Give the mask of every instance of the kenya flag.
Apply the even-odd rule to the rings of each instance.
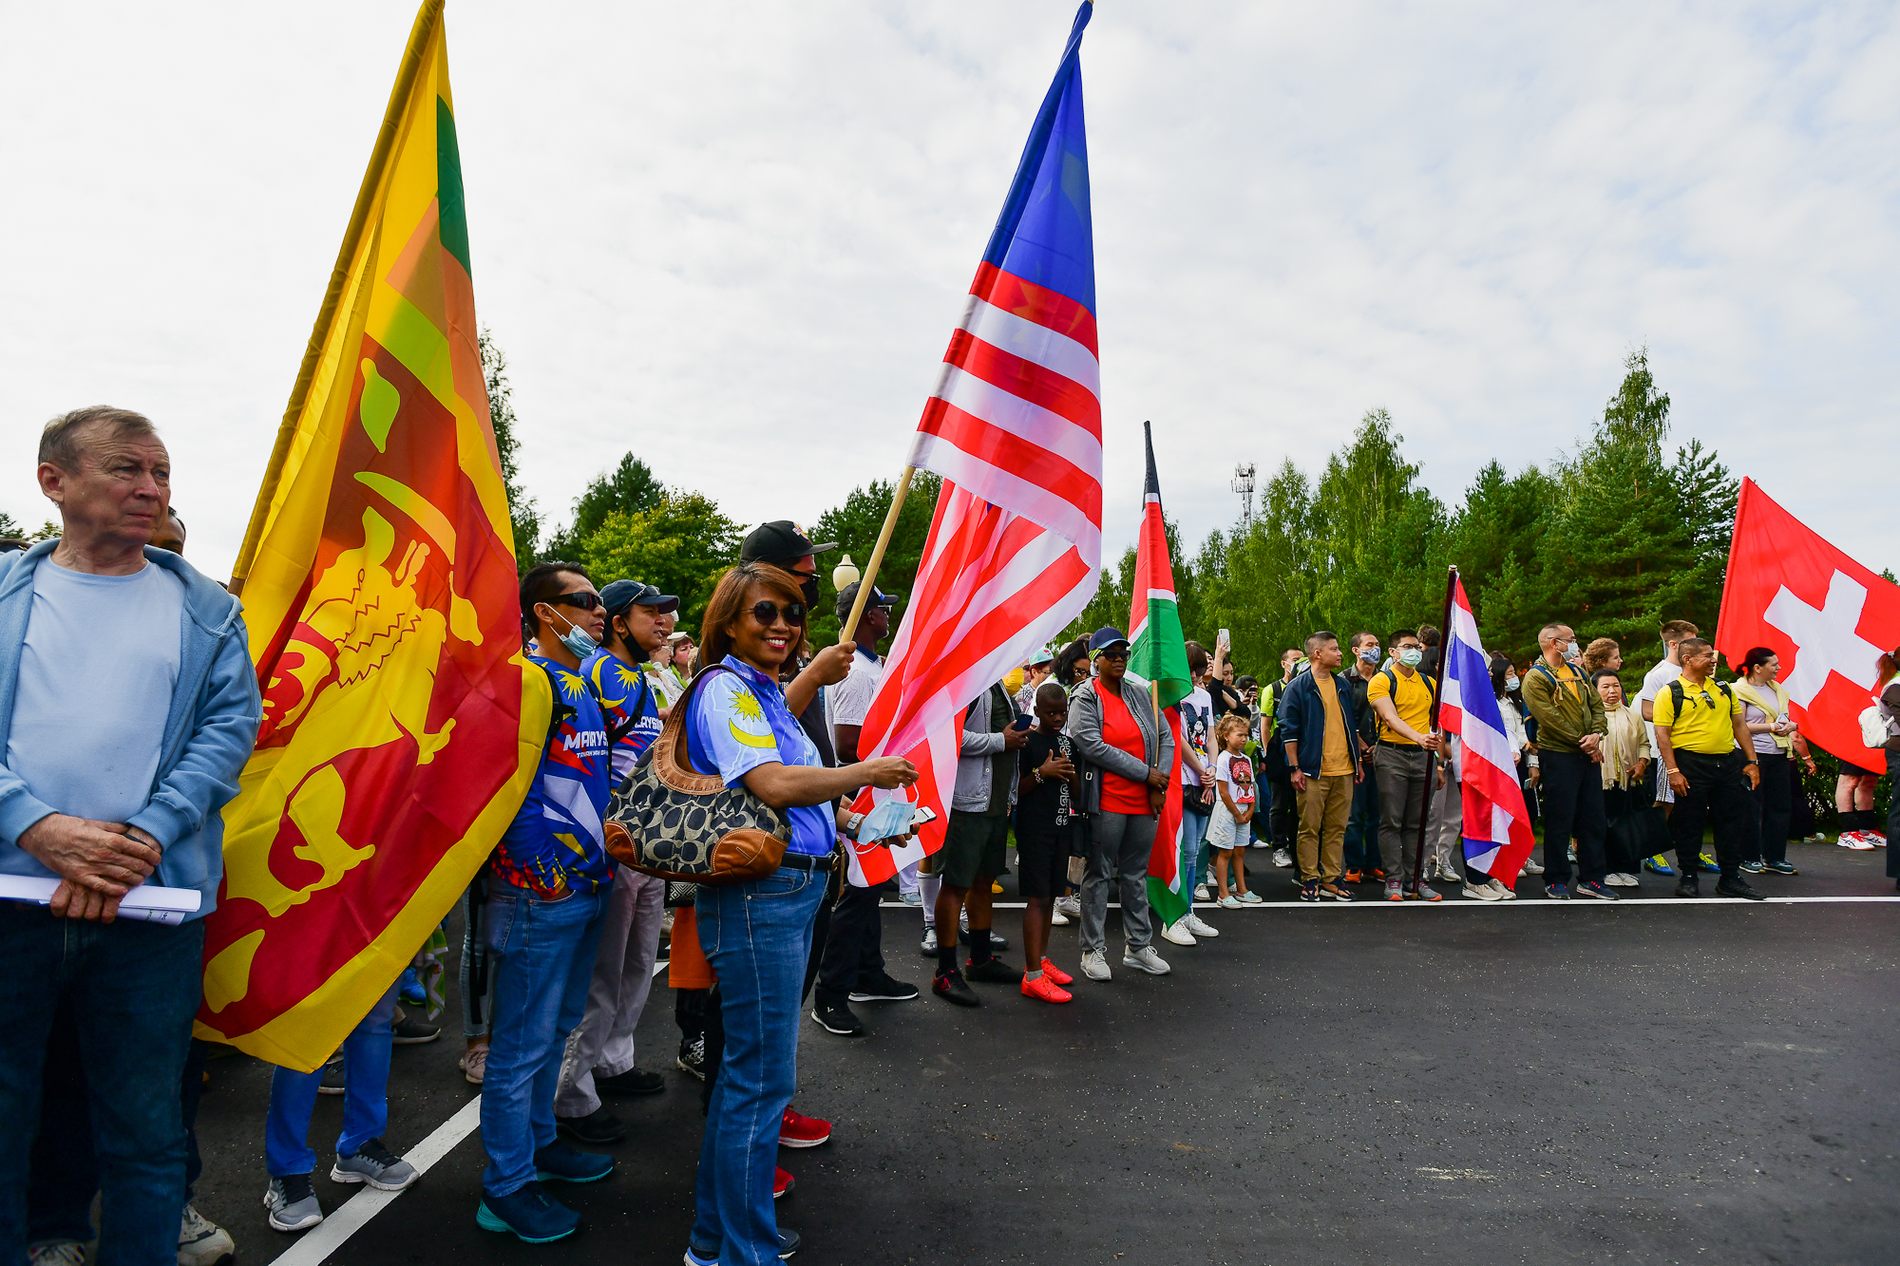
[[[1193,875],[1180,872],[1180,836],[1184,819],[1181,773],[1182,734],[1176,704],[1192,690],[1166,535],[1149,422],[1144,424],[1146,467],[1143,520],[1138,544],[1129,631],[1131,646],[1128,672],[1147,681],[1158,709],[1167,709],[1166,720],[1175,737],[1170,781],[1149,862],[1147,884],[1150,906],[1166,925],[1174,923],[1190,910]]]

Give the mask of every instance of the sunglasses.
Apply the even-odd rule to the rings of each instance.
[[[574,593],[557,595],[546,600],[548,603],[569,606],[584,611],[600,610],[605,604],[597,593],[590,591],[583,591]]]
[[[760,601],[750,608],[751,615],[761,626],[769,627],[782,616],[787,625],[803,626],[807,612],[803,603],[794,602],[786,604],[783,608],[771,601]]]
[[[1125,660],[1129,658],[1129,649],[1125,646],[1118,647],[1107,647],[1097,652],[1097,657],[1119,660]]]

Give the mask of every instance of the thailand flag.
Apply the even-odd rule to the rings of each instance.
[[[1534,847],[1533,831],[1491,679],[1488,657],[1481,643],[1475,617],[1460,578],[1454,577],[1450,625],[1446,636],[1440,718],[1441,728],[1462,740],[1463,846],[1468,865],[1511,887]]]

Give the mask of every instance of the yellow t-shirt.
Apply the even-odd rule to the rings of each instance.
[[[1742,700],[1710,678],[1696,686],[1678,678],[1683,695],[1682,711],[1677,714],[1673,689],[1668,685],[1659,690],[1653,704],[1653,720],[1659,731],[1667,729],[1674,749],[1706,755],[1723,756],[1736,748],[1733,719],[1742,715]]]
[[[1319,672],[1312,676],[1322,704],[1324,716],[1324,731],[1320,775],[1326,777],[1350,775],[1353,771],[1350,749],[1347,744],[1347,730],[1340,707],[1336,682],[1329,673]]]
[[[1420,734],[1429,731],[1432,699],[1431,689],[1422,674],[1415,672],[1409,675],[1394,667],[1389,677],[1384,671],[1375,674],[1368,683],[1366,706],[1376,708],[1377,699],[1391,697],[1400,720]],[[1381,719],[1377,735],[1381,741],[1406,746],[1416,746],[1415,741],[1391,729]],[[1388,680],[1395,680],[1398,685],[1395,693]]]

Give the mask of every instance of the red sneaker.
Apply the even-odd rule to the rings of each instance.
[[[1350,884],[1358,884],[1364,882],[1364,877],[1361,871],[1356,869],[1347,869],[1344,874],[1344,882]]]
[[[783,1115],[781,1127],[780,1144],[785,1147],[800,1148],[816,1147],[827,1142],[831,1136],[832,1126],[829,1121],[803,1115],[788,1106]]]
[[[1074,978],[1054,964],[1046,955],[1039,964],[1045,976],[1059,986],[1067,986],[1073,983]]]
[[[1023,996],[1053,1004],[1067,1003],[1072,1000],[1073,994],[1054,982],[1047,974],[1032,979],[1025,975],[1022,980],[1021,989]]]
[[[777,1200],[790,1193],[796,1186],[796,1179],[791,1173],[782,1168],[775,1167],[773,1190],[773,1199]]]

